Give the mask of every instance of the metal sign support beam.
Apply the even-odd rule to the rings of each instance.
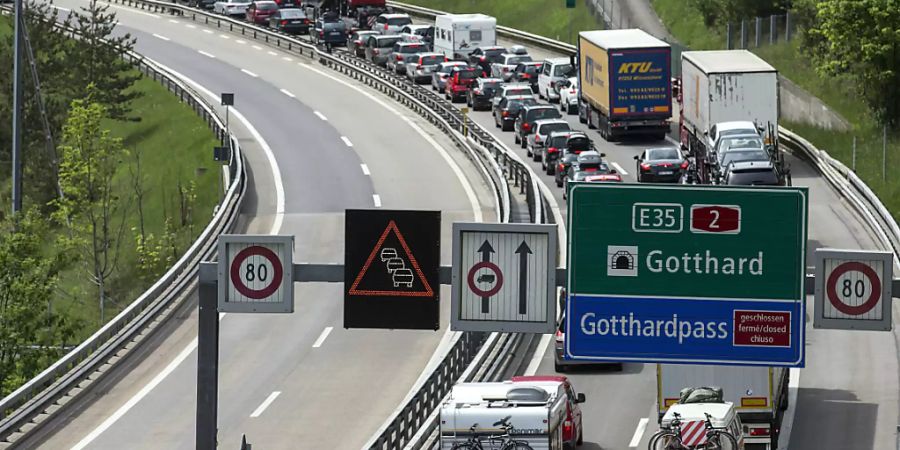
[[[196,450],[215,450],[217,443],[218,357],[219,326],[218,299],[218,286],[217,263],[213,262],[201,262],[199,272],[199,303],[197,393],[196,428]]]

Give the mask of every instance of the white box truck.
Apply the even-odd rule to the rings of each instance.
[[[746,450],[773,450],[777,448],[778,436],[784,412],[788,404],[788,391],[789,369],[781,367],[754,367],[734,366],[657,364],[658,408],[658,420],[662,420],[668,407],[678,402],[680,391],[688,387],[713,386],[723,388],[723,401],[733,403],[745,428],[744,434]]]
[[[682,148],[695,159],[702,183],[710,180],[708,164],[713,161],[709,156],[715,141],[715,125],[719,123],[742,121],[754,122],[759,128],[777,130],[779,114],[778,73],[771,65],[747,50],[719,50],[715,51],[691,51],[682,53],[682,75],[680,83],[680,131]]]
[[[447,58],[455,60],[464,60],[476,47],[491,46],[496,46],[496,18],[482,14],[446,14],[436,16],[434,34],[433,51],[444,54]]]
[[[461,383],[454,386],[447,399],[440,407],[440,450],[451,450],[456,446],[478,440],[486,450],[498,450],[505,441],[526,442],[533,450],[563,450],[563,422],[566,416],[566,397],[555,392],[550,392],[539,386],[508,382],[488,383]]]

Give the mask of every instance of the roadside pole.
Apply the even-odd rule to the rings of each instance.
[[[198,360],[197,383],[196,450],[213,450],[217,447],[218,352],[219,324],[217,307],[218,299],[218,286],[217,263],[205,262],[200,264],[199,279]]]

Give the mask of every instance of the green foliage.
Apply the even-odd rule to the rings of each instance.
[[[850,81],[864,98],[880,121],[890,125],[900,124],[900,0],[820,0],[815,5],[815,14],[803,35],[805,40],[805,54],[815,63],[817,71],[821,76],[838,78]]]
[[[52,216],[66,231],[60,238],[63,248],[73,248],[80,256],[80,261],[91,281],[97,286],[100,306],[100,324],[104,323],[104,316],[107,280],[116,270],[122,238],[126,223],[127,203],[121,200],[115,190],[113,182],[118,166],[126,152],[120,139],[110,136],[110,132],[101,128],[101,122],[105,118],[106,108],[93,100],[95,92],[90,84],[87,98],[73,101],[69,117],[64,128],[63,141],[59,148],[61,157],[59,179],[64,196],[53,202],[57,209]]]
[[[134,72],[131,63],[122,58],[122,55],[133,50],[135,39],[128,33],[117,36],[113,34],[117,21],[115,14],[108,12],[110,5],[99,5],[96,0],[91,0],[89,7],[82,7],[72,24],[80,38],[71,41],[70,58],[71,62],[67,72],[71,80],[72,98],[83,98],[87,96],[87,86],[92,85],[96,86],[95,100],[106,107],[110,118],[118,120],[139,120],[139,118],[129,117],[131,101],[139,96],[141,92],[130,89],[140,77],[139,73]]]
[[[72,321],[51,308],[59,270],[68,262],[62,253],[42,255],[43,238],[48,234],[47,223],[43,220],[39,211],[33,209],[16,215],[17,221],[7,220],[0,223],[0,296],[0,396],[5,396],[25,381],[36,375],[45,367],[63,355],[81,324]]]
[[[790,0],[689,0],[689,4],[695,8],[702,17],[705,26],[722,25],[729,22],[738,22],[758,17],[763,17],[775,14],[784,14],[790,4]]]

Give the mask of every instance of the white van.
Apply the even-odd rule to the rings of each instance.
[[[541,72],[538,76],[538,91],[539,97],[546,99],[551,102],[556,102],[560,100],[560,96],[558,83],[562,82],[575,75],[574,69],[569,58],[548,58],[544,60]]]
[[[448,59],[463,60],[477,47],[490,46],[496,45],[496,18],[482,14],[447,14],[436,16],[434,36],[433,51],[444,54]]]

